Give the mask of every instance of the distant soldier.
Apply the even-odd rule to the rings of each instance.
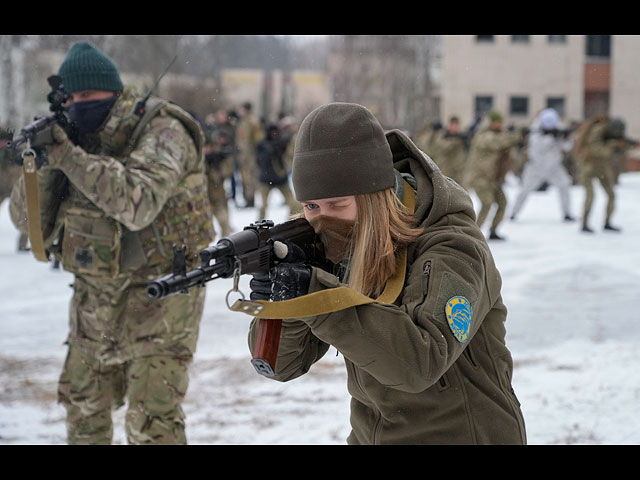
[[[22,171],[21,167],[14,162],[15,152],[5,149],[8,138],[8,131],[4,128],[0,127],[0,206],[5,199],[10,197],[12,188],[14,184],[21,175]],[[17,251],[28,251],[28,234],[20,231],[18,242]]]
[[[233,173],[233,147],[231,143],[231,139],[224,130],[214,130],[207,132],[204,149],[208,190],[208,194],[213,214],[219,224],[221,237],[226,237],[232,233],[232,229],[230,224],[228,206],[228,199],[224,183],[225,179],[229,178]]]
[[[489,115],[490,126],[474,135],[469,156],[469,163],[465,178],[465,184],[474,190],[481,203],[481,208],[477,216],[477,223],[480,228],[486,219],[492,206],[496,204],[497,208],[490,227],[489,240],[504,240],[496,231],[504,216],[507,202],[502,186],[506,174],[511,168],[511,149],[521,141],[521,136],[513,132],[503,132],[503,117],[499,112],[493,111]]]
[[[74,277],[70,312],[68,350],[58,388],[58,399],[66,409],[67,441],[72,444],[109,444],[113,435],[112,411],[128,402],[125,423],[127,441],[133,444],[186,444],[185,417],[182,407],[189,381],[188,370],[194,354],[205,297],[205,288],[157,301],[149,299],[145,288],[149,280],[173,271],[173,245],[186,246],[185,266],[188,270],[200,265],[199,251],[209,245],[213,237],[202,150],[203,132],[193,117],[176,105],[152,95],[141,110],[137,108],[143,97],[122,84],[117,68],[110,58],[90,44],[81,41],[70,49],[58,70],[64,86],[71,95],[68,113],[77,134],[72,140],[57,123],[51,129],[53,143],[36,147],[46,149],[48,162],[38,170],[39,197],[44,245]],[[25,184],[21,176],[12,191],[10,209],[12,221],[22,231],[27,232]],[[59,248],[52,244],[63,232]]]
[[[243,195],[246,207],[253,207],[257,178],[257,169],[255,159],[255,145],[263,138],[263,131],[252,112],[252,103],[246,102],[240,107],[240,118],[236,130],[236,136],[237,158],[241,181],[242,181]]]
[[[293,116],[285,116],[280,120],[278,125],[280,129],[282,139],[286,146],[283,156],[284,164],[288,172],[291,172],[296,138],[297,136],[298,126]]]
[[[611,225],[610,221],[615,205],[615,194],[614,190],[616,174],[616,158],[631,147],[634,143],[626,140],[624,136],[625,126],[623,121],[600,115],[590,119],[583,124],[576,134],[574,152],[579,168],[579,174],[586,191],[582,222],[582,232],[593,233],[588,221],[594,196],[593,191],[593,179],[599,180],[608,197],[604,230],[620,232],[620,228]]]
[[[268,205],[268,200],[271,190],[276,189],[282,193],[290,214],[297,213],[301,210],[301,206],[295,199],[288,182],[289,175],[284,160],[284,154],[288,143],[282,139],[280,135],[280,131],[277,125],[273,124],[267,127],[265,138],[264,138],[256,145],[256,161],[259,171],[259,184],[258,188],[261,195],[262,202],[259,214],[259,219],[265,219]]]
[[[532,124],[528,142],[527,158],[522,175],[520,190],[516,198],[510,219],[515,219],[523,206],[528,195],[546,183],[557,187],[560,195],[560,204],[563,215],[564,221],[573,221],[570,211],[570,193],[571,179],[563,164],[564,155],[572,146],[572,141],[568,138],[569,130],[563,130],[558,113],[554,109],[550,108],[542,111]]]
[[[416,135],[414,140],[417,147],[433,159],[438,156],[438,152],[436,148],[436,141],[443,133],[443,127],[441,121],[436,121],[425,125],[421,131]]]
[[[443,174],[455,180],[458,184],[462,185],[464,176],[464,171],[468,155],[469,141],[469,136],[461,131],[459,120],[456,116],[452,116],[449,121],[447,128],[435,137],[432,142],[434,155],[428,153],[441,170]]]

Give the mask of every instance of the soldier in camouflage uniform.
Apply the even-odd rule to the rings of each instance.
[[[279,121],[278,125],[280,129],[282,139],[286,144],[286,148],[283,155],[283,162],[287,171],[291,172],[296,139],[298,130],[298,126],[293,116],[286,116]]]
[[[255,146],[263,137],[263,132],[259,123],[252,114],[252,104],[249,102],[245,102],[240,110],[240,119],[237,125],[236,132],[236,145],[238,152],[237,158],[243,190],[243,195],[245,202],[245,207],[253,207],[257,180],[257,168],[255,160]]]
[[[215,129],[207,133],[204,148],[209,201],[214,215],[219,224],[221,237],[225,237],[231,234],[232,230],[229,219],[228,200],[224,184],[225,179],[233,175],[233,156],[231,140],[225,131]]]
[[[436,148],[436,141],[443,133],[442,123],[439,120],[425,125],[419,133],[415,137],[415,143],[418,148],[432,158],[439,156],[439,153]]]
[[[289,185],[289,175],[284,161],[284,155],[287,148],[288,140],[281,137],[280,130],[277,125],[272,124],[267,127],[265,137],[256,145],[256,161],[259,172],[258,183],[258,191],[262,200],[259,212],[259,219],[265,219],[268,206],[268,200],[271,190],[276,189],[280,191],[289,210],[289,215],[298,213],[301,209],[300,205],[295,199]]]
[[[619,119],[611,119],[605,116],[597,116],[583,123],[576,135],[574,150],[574,154],[579,166],[579,174],[586,191],[582,223],[582,231],[589,233],[593,232],[588,223],[590,213],[593,200],[593,180],[599,180],[608,197],[604,229],[611,231],[621,231],[618,227],[611,225],[610,221],[615,205],[615,194],[614,189],[616,176],[615,171],[615,159],[633,145],[624,139],[624,125]]]
[[[185,418],[181,405],[188,387],[188,369],[194,355],[206,290],[200,289],[158,301],[147,298],[146,283],[172,271],[172,245],[186,245],[186,268],[198,266],[198,252],[212,241],[213,235],[203,162],[201,128],[183,109],[152,96],[141,113],[135,113],[142,97],[122,85],[117,68],[110,59],[92,45],[82,42],[72,46],[58,72],[72,97],[69,113],[77,132],[72,142],[60,126],[52,126],[53,144],[45,146],[49,162],[37,171],[42,228],[45,246],[75,278],[70,309],[70,327],[67,356],[59,383],[58,398],[67,410],[67,437],[70,444],[109,444],[113,438],[112,411],[128,402],[125,424],[127,439],[131,444],[165,444],[186,443]],[[24,182],[20,179],[13,188],[10,208],[12,220],[21,231],[27,231]],[[62,241],[58,248],[52,244],[62,230]]]
[[[435,154],[432,157],[444,175],[449,177],[461,185],[463,184],[464,173],[468,152],[468,136],[461,132],[458,118],[454,116],[449,121],[447,129],[433,139],[432,149]]]
[[[6,144],[9,137],[6,129],[0,127],[0,204],[1,206],[5,199],[10,197],[11,191],[14,184],[21,175],[22,170],[20,166],[15,163],[12,157],[14,152],[6,149]],[[17,251],[28,251],[28,234],[20,232],[18,243]]]
[[[496,233],[497,228],[503,219],[507,203],[502,187],[505,175],[509,171],[511,162],[510,151],[521,139],[520,135],[513,132],[503,132],[503,119],[501,113],[493,111],[489,116],[490,123],[489,127],[477,133],[472,142],[469,157],[469,165],[464,183],[474,190],[481,203],[481,208],[477,216],[477,223],[481,227],[486,219],[492,206],[496,204],[497,208],[490,227],[489,239],[496,240],[504,239]]]

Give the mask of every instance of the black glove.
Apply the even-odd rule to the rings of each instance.
[[[304,263],[306,259],[303,250],[297,245],[290,243],[274,242],[274,253],[277,258],[281,258],[280,263],[272,267],[268,275],[254,275],[250,283],[251,292],[250,296],[251,300],[269,300],[278,301],[290,299],[307,294],[311,276],[311,267]]]

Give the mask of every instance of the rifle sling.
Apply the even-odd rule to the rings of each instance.
[[[23,170],[27,208],[27,212],[28,234],[32,252],[35,258],[40,261],[48,262],[48,256],[45,251],[41,225],[41,220],[38,190],[38,185],[37,170],[35,160],[35,154],[31,151],[27,151],[23,156]]]
[[[229,309],[266,319],[274,319],[297,318],[320,315],[342,310],[350,307],[372,303],[391,304],[397,299],[403,289],[406,272],[407,250],[405,246],[396,257],[396,270],[394,275],[388,280],[382,293],[377,299],[373,299],[346,286],[342,286],[319,291],[291,299],[277,302],[260,300],[255,301],[237,300]],[[404,181],[403,203],[409,212],[413,214],[415,207],[415,194],[413,188]]]

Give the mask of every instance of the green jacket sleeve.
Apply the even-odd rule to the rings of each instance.
[[[128,157],[121,162],[112,157],[89,154],[79,147],[75,147],[59,166],[71,183],[108,216],[112,217],[132,231],[138,231],[149,225],[161,210],[176,186],[188,172],[188,158],[196,158],[195,144],[187,131],[179,120],[167,115],[158,115],[147,125],[135,148]]]
[[[461,234],[431,235],[428,244],[423,243],[409,268],[407,281],[398,305],[369,304],[350,308],[324,315],[300,319],[320,341],[334,346],[349,360],[387,386],[407,392],[420,392],[435,383],[454,363],[480,326],[482,321],[499,297],[500,279],[484,249]],[[461,342],[455,335],[446,318],[446,306],[449,300],[460,295],[470,302],[472,310],[470,330],[466,339]],[[311,289],[327,288],[329,282],[318,276],[313,276]],[[285,350],[280,352],[304,348],[303,344],[290,345],[285,340]],[[298,351],[298,358],[304,354]]]

